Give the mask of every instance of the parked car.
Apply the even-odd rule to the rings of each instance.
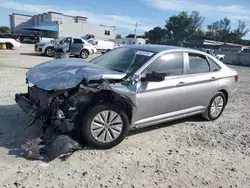
[[[53,57],[55,52],[54,51],[54,42],[56,41],[60,43],[64,43],[65,41],[69,41],[70,43],[70,55],[74,55],[79,56],[85,59],[86,58],[90,55],[91,55],[97,52],[96,51],[95,47],[87,42],[80,38],[64,37],[60,37],[59,39],[53,40],[49,42],[41,42],[36,44],[35,46],[35,50],[36,52],[44,54],[49,57]]]
[[[226,55],[221,54],[217,54],[216,55],[215,50],[211,49],[205,49],[205,52],[212,55],[218,59],[222,62],[224,62],[225,56]]]
[[[0,34],[0,43],[2,43],[6,44],[6,48],[8,49],[19,48],[21,45],[19,37],[15,35],[9,34]]]
[[[23,40],[24,43],[33,44],[37,44],[35,43],[39,42],[39,38],[37,37],[25,37]]]
[[[225,107],[236,94],[238,77],[237,72],[209,54],[195,50],[177,47],[156,45],[129,45],[131,46],[117,48],[94,59],[90,63],[77,59],[63,59],[50,61],[37,65],[26,73],[28,88],[28,93],[16,94],[15,99],[18,105],[27,113],[36,119],[40,119],[45,123],[56,127],[63,132],[70,132],[74,130],[79,133],[86,143],[98,148],[110,148],[120,143],[128,133],[129,129],[144,127],[194,115],[202,115],[205,119],[213,121],[220,117]]]
[[[109,51],[115,48],[115,43],[111,41],[100,40],[98,39],[99,40],[95,39],[89,39],[88,42],[94,46],[98,51]]]

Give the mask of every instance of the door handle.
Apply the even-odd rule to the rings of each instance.
[[[208,80],[211,81],[215,81],[217,79],[214,77],[212,77]]]
[[[185,82],[180,82],[175,86],[179,87],[180,86],[184,86],[185,84]]]

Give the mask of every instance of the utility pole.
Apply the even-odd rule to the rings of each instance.
[[[135,33],[134,38],[136,38],[137,28],[137,23],[136,21],[135,28]]]

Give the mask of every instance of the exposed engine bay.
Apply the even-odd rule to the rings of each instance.
[[[22,94],[16,94],[15,100],[26,113],[31,116],[36,120],[41,119],[45,126],[51,125],[58,129],[64,133],[72,131],[75,127],[77,119],[77,115],[82,111],[86,110],[89,106],[95,103],[100,103],[104,101],[115,101],[120,104],[124,106],[123,100],[127,100],[119,96],[112,92],[109,87],[107,80],[101,80],[100,82],[96,82],[88,84],[84,81],[74,88],[70,89],[61,90],[55,91],[48,91],[41,89],[36,86],[28,86],[28,93]],[[117,80],[112,82],[119,82]]]

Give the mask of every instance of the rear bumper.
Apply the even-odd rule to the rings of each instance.
[[[28,99],[28,95],[27,93],[25,94],[16,94],[15,96],[15,100],[18,106],[26,113],[32,117],[34,117],[34,118],[38,116],[38,112],[39,112],[37,105]]]

